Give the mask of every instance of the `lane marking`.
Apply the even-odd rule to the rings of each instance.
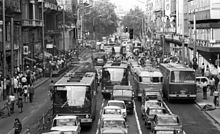
[[[142,133],[139,121],[136,110],[136,105],[134,99],[133,101],[134,107],[134,111],[136,120],[139,133],[139,134],[143,134]]]
[[[98,122],[97,127],[96,134],[99,134],[99,128],[100,124],[101,120],[100,122],[101,118],[101,116],[103,112],[104,103],[105,99],[102,100],[101,110],[100,110]]]
[[[167,109],[170,114],[173,114],[171,110],[169,108],[163,100],[163,104],[166,109]]]

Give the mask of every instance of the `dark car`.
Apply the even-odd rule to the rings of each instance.
[[[133,100],[134,98],[134,94],[133,90],[131,86],[117,85],[116,84],[113,88],[112,99],[119,100],[123,100],[125,102],[126,108],[127,113],[133,114],[134,108]]]

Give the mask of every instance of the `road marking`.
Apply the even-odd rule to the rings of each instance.
[[[164,101],[163,104],[164,106],[170,114],[174,114],[172,112],[166,104]]]
[[[136,109],[135,101],[133,100],[134,107],[134,111],[136,120],[139,133],[139,134],[143,134],[142,133],[139,121],[137,114]]]
[[[99,129],[101,117],[103,110],[105,98],[104,100],[103,98],[102,103],[100,113],[99,112],[100,116],[99,115],[100,119],[99,117],[98,122],[96,134],[99,134]]]

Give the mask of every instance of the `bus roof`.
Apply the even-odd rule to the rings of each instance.
[[[118,62],[112,61],[108,61],[104,66],[103,68],[127,68],[128,67],[127,63],[123,62],[124,61]]]
[[[145,77],[149,76],[154,77],[163,77],[163,76],[160,70],[157,68],[150,66],[146,66],[148,67],[138,67],[136,68],[136,72],[135,72],[138,76]]]
[[[185,71],[195,71],[195,70],[186,66],[182,64],[174,63],[162,63],[159,65],[171,71],[182,71],[180,70]]]
[[[55,86],[90,86],[94,80],[96,76],[95,72],[75,72],[71,73],[68,73],[64,76],[58,81],[55,84]]]

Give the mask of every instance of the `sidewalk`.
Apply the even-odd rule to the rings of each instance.
[[[44,78],[40,78],[33,83],[34,89],[35,89],[41,85],[49,79],[48,77],[42,77]],[[7,100],[3,100],[2,95],[0,101],[0,117],[4,116],[5,115],[1,115],[2,114],[1,111],[4,107],[4,105],[6,101]],[[1,119],[2,118],[0,118],[0,119]]]
[[[200,106],[199,107],[199,108],[203,108],[204,105],[209,104],[214,106],[213,101],[213,96],[210,96],[210,92],[207,93],[207,100],[204,100],[203,98],[203,94],[202,92],[198,92],[197,94],[196,105]],[[204,111],[212,120],[220,126],[220,107],[218,107],[214,110],[208,111]]]

